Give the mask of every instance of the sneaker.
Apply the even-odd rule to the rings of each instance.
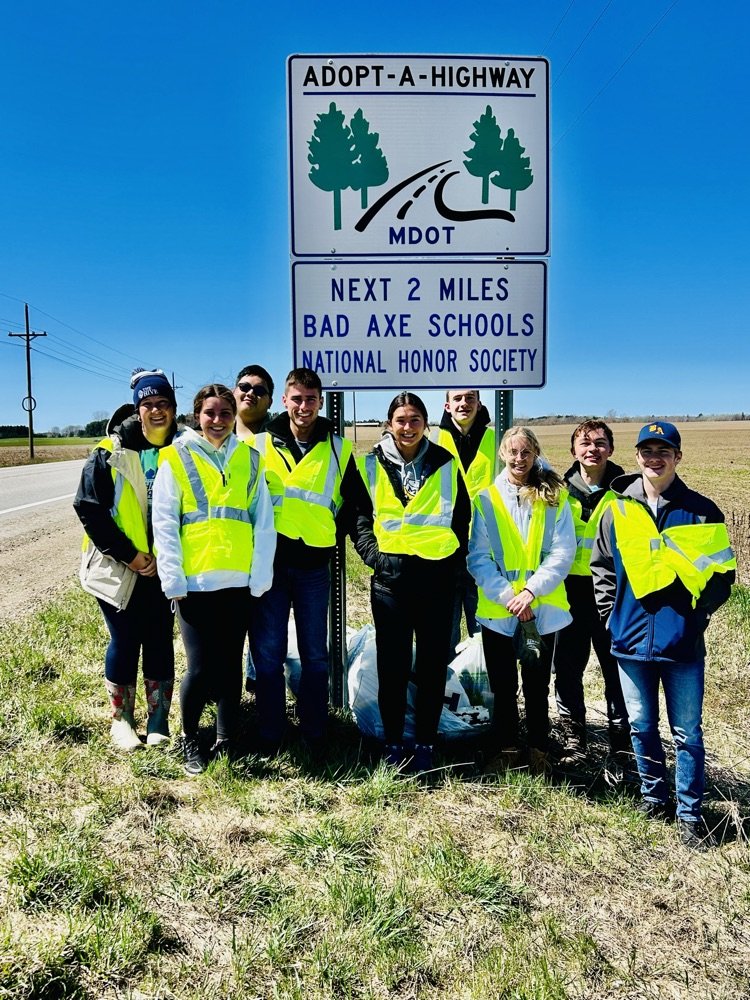
[[[612,789],[620,787],[626,779],[629,764],[628,755],[623,751],[609,752],[605,759],[602,774],[605,784]]]
[[[231,755],[231,744],[229,738],[217,739],[209,751],[209,760],[213,761],[221,757],[229,758]]]
[[[683,846],[690,850],[698,852],[705,852],[717,846],[717,842],[713,835],[708,829],[703,819],[695,820],[679,819],[678,826],[680,840]]]
[[[425,744],[417,743],[415,746],[413,756],[408,765],[408,769],[409,773],[420,774],[433,770],[433,746]]]
[[[192,739],[185,736],[183,738],[183,747],[184,769],[186,774],[190,776],[196,776],[204,772],[207,766],[207,762],[202,752],[198,738]]]
[[[384,750],[382,758],[385,764],[396,769],[401,769],[405,762],[405,752],[402,744],[386,744]]]
[[[669,803],[643,799],[636,807],[636,812],[642,815],[649,820],[659,820],[668,821],[672,818]]]

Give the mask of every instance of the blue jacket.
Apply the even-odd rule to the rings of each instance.
[[[728,598],[734,578],[734,572],[713,575],[693,609],[690,593],[678,579],[661,590],[636,599],[630,586],[615,539],[612,512],[608,510],[602,515],[592,553],[591,567],[598,610],[610,633],[612,653],[617,657],[646,661],[689,663],[705,659],[704,633],[710,617]],[[724,515],[711,500],[688,488],[678,476],[658,500],[656,527],[660,531],[673,526],[700,523],[723,523]],[[638,473],[621,476],[614,480],[611,488],[623,496],[636,499],[652,514],[644,493],[642,476]]]

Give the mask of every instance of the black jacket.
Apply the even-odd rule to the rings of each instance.
[[[486,406],[482,404],[472,425],[467,434],[462,434],[453,421],[449,412],[444,410],[439,426],[441,430],[447,430],[453,438],[462,468],[466,471],[474,460],[487,427],[490,423],[490,416]]]
[[[593,512],[603,498],[606,491],[610,489],[614,479],[625,474],[621,466],[607,460],[604,476],[600,485],[600,489],[592,491],[582,478],[580,471],[580,463],[576,460],[566,472],[564,476],[565,483],[571,497],[579,501],[582,507],[582,518],[584,522],[588,522]]]
[[[464,562],[462,554],[467,549],[471,507],[464,480],[459,475],[456,502],[453,512],[451,527],[459,542],[459,549],[449,557],[439,560],[427,560],[418,556],[393,554],[380,552],[374,530],[374,512],[370,494],[366,489],[360,494],[355,518],[352,523],[350,534],[356,550],[367,566],[374,569],[374,582],[391,590],[405,589],[417,581],[422,573],[442,573],[453,579]],[[454,457],[447,450],[430,441],[423,460],[424,475],[426,479]],[[377,444],[373,450],[379,462],[386,472],[398,498],[405,507],[408,499],[404,491],[398,467],[385,456]],[[419,601],[419,595],[415,594],[414,599]]]

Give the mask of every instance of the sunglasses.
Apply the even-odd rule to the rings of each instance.
[[[263,398],[269,394],[269,390],[262,385],[254,385],[246,382],[242,382],[237,384],[237,388],[244,393],[248,393],[252,392],[257,398]]]

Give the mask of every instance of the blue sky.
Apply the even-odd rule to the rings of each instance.
[[[515,413],[703,413],[747,410],[749,288],[747,265],[748,182],[747,69],[748,13],[738,1],[707,8],[695,0],[549,0],[451,4],[415,2],[331,7],[283,1],[264,6],[233,0],[209,5],[133,1],[125,5],[84,3],[12,5],[5,10],[0,190],[4,236],[0,253],[0,423],[24,423],[25,363],[21,341],[6,334],[23,330],[23,302],[30,303],[31,328],[49,335],[34,342],[32,356],[37,430],[87,421],[127,399],[130,368],[157,365],[176,374],[180,410],[188,409],[196,388],[212,379],[230,380],[245,363],[260,362],[281,382],[291,363],[286,94],[286,57],[293,53],[405,53],[545,56],[551,63],[551,227],[546,388],[515,392]],[[392,392],[357,393],[357,417],[382,417]],[[439,394],[428,394],[430,410],[439,412]]]

